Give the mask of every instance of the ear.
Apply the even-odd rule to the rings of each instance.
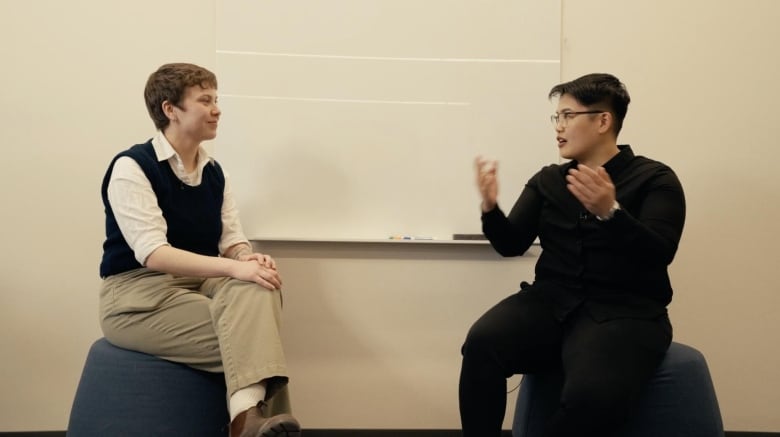
[[[176,120],[176,114],[174,108],[176,107],[170,101],[166,100],[164,101],[163,101],[161,105],[163,112],[171,122]]]
[[[604,134],[612,131],[612,127],[614,122],[613,114],[610,112],[604,112],[599,114],[599,124],[598,129],[599,133]]]

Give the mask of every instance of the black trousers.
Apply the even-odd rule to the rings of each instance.
[[[463,358],[459,386],[460,414],[464,437],[500,437],[507,399],[507,379],[510,375],[562,370],[564,379],[559,408],[552,417],[545,435],[551,437],[575,436],[579,437],[592,436],[607,437],[619,429],[636,400],[643,385],[653,374],[671,342],[672,330],[667,314],[647,318],[616,317],[598,322],[591,317],[586,304],[575,308],[562,320],[556,317],[555,305],[542,294],[524,290],[501,301],[475,322],[468,334],[462,349]]]

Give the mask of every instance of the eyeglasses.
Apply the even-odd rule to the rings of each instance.
[[[573,119],[576,116],[582,114],[597,114],[606,112],[608,111],[596,110],[590,110],[588,111],[568,111],[560,113],[556,113],[550,116],[551,122],[556,129],[559,125],[559,123],[562,127],[566,127],[569,120]]]

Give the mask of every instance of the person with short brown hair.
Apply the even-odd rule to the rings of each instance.
[[[207,371],[225,373],[231,437],[300,436],[300,424],[290,413],[287,366],[280,338],[282,280],[273,257],[255,252],[243,233],[228,177],[217,161],[210,157],[200,143],[215,138],[221,113],[217,103],[217,79],[211,71],[191,63],[165,64],[149,76],[144,93],[147,108],[157,130],[156,136],[116,155],[108,167],[101,189],[105,210],[106,236],[100,270],[103,281],[100,294],[101,329],[110,343]]]

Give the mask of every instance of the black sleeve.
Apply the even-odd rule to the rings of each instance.
[[[522,255],[526,252],[538,235],[538,222],[542,205],[542,199],[534,184],[535,176],[526,186],[507,217],[497,205],[493,210],[482,214],[482,226],[483,232],[495,250],[500,254],[505,257]]]
[[[612,220],[605,221],[604,225],[614,237],[613,243],[628,256],[654,263],[670,264],[674,257],[682,234],[685,217],[685,202],[683,190],[679,180],[672,170],[667,167],[660,171],[648,182],[641,202],[617,213]]]

